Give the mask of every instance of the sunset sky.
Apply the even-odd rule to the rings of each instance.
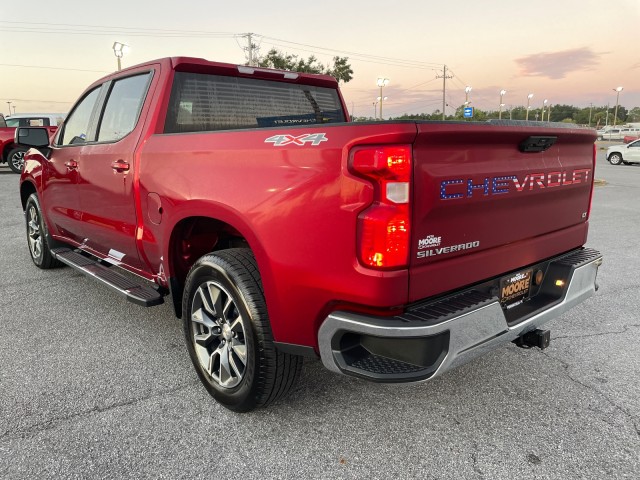
[[[640,0],[617,0],[609,2],[586,0],[539,0],[532,2],[500,0],[451,1],[339,1],[307,2],[280,0],[253,2],[114,0],[109,2],[32,0],[25,2],[2,2],[0,13],[0,112],[7,114],[9,100],[18,112],[66,112],[90,82],[117,69],[112,45],[115,40],[130,45],[130,53],[122,59],[125,67],[160,57],[182,55],[232,63],[245,63],[246,32],[253,32],[263,55],[273,46],[281,51],[306,57],[313,54],[323,63],[331,63],[332,56],[348,56],[354,72],[354,79],[342,87],[350,111],[359,116],[373,116],[373,103],[379,94],[375,80],[381,76],[391,80],[385,90],[384,116],[435,111],[442,108],[442,67],[445,63],[453,77],[447,81],[447,114],[465,101],[464,86],[472,86],[471,104],[482,109],[498,109],[500,89],[508,90],[503,101],[508,106],[526,105],[528,93],[533,93],[532,107],[539,108],[545,98],[552,104],[615,106],[615,87],[623,86],[619,104],[631,108],[640,105],[640,50],[637,33],[640,29]]]

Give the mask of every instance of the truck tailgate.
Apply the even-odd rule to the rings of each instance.
[[[594,169],[595,130],[551,124],[536,126],[515,126],[511,123],[497,124],[444,124],[418,123],[418,135],[414,145],[413,211],[411,225],[411,251],[409,301],[415,301],[504,274],[583,245],[586,239]],[[522,151],[542,143],[554,143],[544,151]]]

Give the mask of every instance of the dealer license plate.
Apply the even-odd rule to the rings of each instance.
[[[532,269],[518,272],[502,278],[500,282],[500,301],[503,306],[507,308],[512,308],[522,303],[529,295],[531,286],[532,274]]]

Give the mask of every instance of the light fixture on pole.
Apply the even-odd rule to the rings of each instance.
[[[468,106],[470,102],[469,101],[469,94],[472,90],[472,87],[470,86],[466,86],[465,89],[465,106]]]
[[[503,90],[500,91],[500,102],[499,107],[500,105],[499,112],[499,119],[503,118],[502,117],[502,108],[505,106],[503,102],[503,98],[507,91],[503,89]]]
[[[380,120],[383,120],[382,109],[383,111],[383,100],[387,98],[383,96],[383,87],[387,86],[389,82],[389,79],[380,77],[377,80],[377,85],[380,89],[380,94],[378,98],[380,106]]]
[[[388,96],[380,97],[381,96],[377,97],[375,104],[377,105],[378,103],[382,104],[382,101],[386,101],[388,98]],[[380,120],[382,120],[382,117],[380,117]]]
[[[544,121],[544,114],[546,105],[548,101],[547,99],[544,99],[543,102],[541,116],[541,121]]]
[[[620,86],[612,90],[617,92],[616,102],[616,106],[614,116],[614,121],[613,126],[615,127],[616,125],[617,117],[619,102],[619,96],[621,91],[623,91],[623,87],[621,86]]]
[[[122,70],[121,69],[121,59],[129,50],[129,46],[126,44],[119,42],[115,41],[112,47],[115,55],[117,59],[117,63],[118,71]]]
[[[527,97],[527,105],[526,116],[525,120],[529,121],[528,120],[529,113],[530,107],[530,102],[534,95],[533,93],[529,93]]]

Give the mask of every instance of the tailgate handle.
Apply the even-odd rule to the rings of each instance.
[[[118,161],[114,161],[111,165],[111,168],[117,172],[121,172],[129,170],[130,167],[128,163],[123,160],[116,160]]]
[[[519,150],[524,153],[542,152],[547,150],[556,142],[557,138],[556,136],[530,136],[519,144]]]

